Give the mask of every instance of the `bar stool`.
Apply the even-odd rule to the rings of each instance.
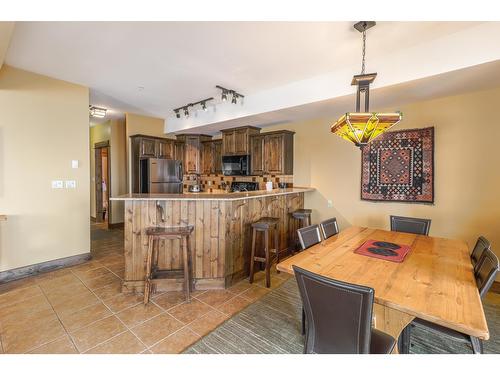
[[[291,216],[293,219],[293,223],[294,231],[293,229],[294,237],[294,247],[293,252],[300,248],[300,244],[299,239],[297,233],[297,229],[303,228],[311,225],[311,217],[312,209],[299,209],[292,212]]]
[[[252,240],[252,245],[250,263],[250,275],[249,282],[253,284],[254,272],[254,262],[265,263],[266,281],[266,287],[270,288],[270,272],[271,264],[270,253],[274,253],[276,257],[276,261],[279,262],[279,246],[278,242],[279,230],[279,218],[267,217],[263,217],[257,221],[251,224],[253,229]],[[262,232],[264,236],[264,249],[265,257],[259,257],[255,255],[256,245],[256,236],[258,232]],[[269,230],[274,228],[274,249],[269,249]]]
[[[184,282],[186,297],[186,301],[190,302],[190,290],[192,282],[191,273],[190,251],[189,246],[189,237],[194,228],[191,224],[186,226],[164,227],[152,227],[146,228],[146,234],[148,237],[148,247],[146,261],[146,271],[144,297],[144,305],[148,304],[151,291],[151,279],[184,278]],[[159,245],[159,240],[171,240],[173,239],[179,239],[181,243],[183,265],[183,269],[170,270],[158,269]]]

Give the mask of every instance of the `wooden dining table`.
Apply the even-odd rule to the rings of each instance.
[[[277,264],[277,270],[292,274],[294,265],[329,278],[373,288],[375,293],[375,300],[373,312],[373,323],[376,328],[385,332],[397,339],[405,327],[416,317],[429,321],[484,340],[489,339],[489,332],[477,286],[475,280],[468,247],[464,241],[362,227],[352,226],[329,238]],[[361,255],[353,252],[368,240],[384,241],[410,246],[411,250],[401,263]]]

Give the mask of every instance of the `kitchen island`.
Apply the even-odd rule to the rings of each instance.
[[[193,280],[193,290],[223,289],[248,276],[249,271],[252,230],[250,224],[265,216],[280,217],[279,234],[279,250],[283,255],[293,246],[294,236],[290,213],[300,208],[304,208],[304,193],[315,190],[311,188],[288,188],[268,191],[239,192],[235,193],[215,192],[172,194],[128,194],[110,199],[125,201],[125,274],[122,288],[123,292],[142,292],[144,287],[145,263],[148,241],[145,231],[147,227],[160,226],[194,225],[194,230],[190,238],[190,256]],[[161,241],[160,248],[159,267],[163,269],[180,269],[182,260],[179,240]],[[173,279],[159,279],[154,281],[157,291],[182,290],[182,281]],[[263,248],[257,241],[258,248]]]

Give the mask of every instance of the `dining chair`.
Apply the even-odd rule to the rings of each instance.
[[[416,317],[403,331],[399,339],[401,342],[399,346],[399,352],[405,354],[409,353],[411,336],[411,329],[415,327],[419,327],[445,335],[457,341],[467,343],[471,345],[474,354],[483,354],[483,341],[476,337],[468,335],[462,333]],[[491,249],[486,249],[478,262],[478,266],[474,272],[475,278],[481,299],[487,294],[493,283],[499,271],[499,262],[498,258]]]
[[[302,250],[304,250],[312,246],[321,242],[321,237],[319,228],[320,227],[316,224],[298,229],[297,232]]]
[[[471,261],[474,267],[475,266],[476,266],[485,250],[491,248],[491,244],[490,243],[485,237],[482,236],[478,237],[478,238],[474,247],[471,254]]]
[[[428,235],[430,230],[431,220],[429,219],[424,219],[398,216],[390,215],[390,223],[391,231],[394,231],[410,233],[424,235]]]
[[[320,223],[320,228],[324,239],[326,239],[330,237],[339,233],[339,229],[336,218],[335,217],[326,220]]]
[[[374,290],[369,287],[347,283],[322,276],[308,271],[297,266],[293,266],[294,273],[297,281],[307,320],[307,330],[305,338],[304,353],[309,354],[317,353],[332,354],[388,354],[394,349],[395,339],[390,335],[371,327],[374,298]]]

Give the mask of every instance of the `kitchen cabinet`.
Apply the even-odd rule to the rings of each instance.
[[[184,160],[185,146],[184,142],[179,141],[175,141],[174,144],[174,159],[176,160],[180,160],[182,161],[183,171],[187,170],[186,169],[184,164]]]
[[[265,173],[264,158],[264,145],[265,135],[254,135],[250,137],[250,161],[251,175],[262,175]]]
[[[222,173],[222,140],[215,140],[213,141],[206,141],[202,142],[201,147],[201,165],[202,163],[201,173],[206,174],[211,174]]]
[[[170,159],[174,159],[174,141],[170,140],[157,140],[158,154],[157,152],[158,158]]]
[[[184,157],[183,161],[185,174],[198,174],[202,173],[201,157],[202,151],[202,145],[203,141],[211,140],[211,136],[199,135],[184,134],[176,136],[178,141],[184,142]]]
[[[222,174],[222,140],[217,140],[213,141],[214,146],[213,155],[213,173],[220,174]]]
[[[152,138],[146,138],[142,137],[137,140],[140,142],[140,157],[156,157],[156,139]]]
[[[222,131],[222,155],[246,155],[250,153],[250,136],[256,134],[260,133],[260,128],[253,127],[247,126],[248,127],[243,127],[231,129],[227,129]]]
[[[264,133],[263,149],[264,167],[264,173],[269,174],[293,174],[293,140],[294,132],[288,131],[278,131],[272,132]]]

